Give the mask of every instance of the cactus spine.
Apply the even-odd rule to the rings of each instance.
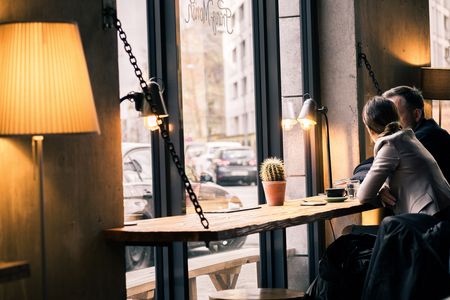
[[[261,165],[260,170],[260,177],[262,181],[284,181],[286,180],[285,175],[285,169],[283,161],[277,158],[274,157],[265,159]]]

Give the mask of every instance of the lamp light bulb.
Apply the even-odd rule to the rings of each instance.
[[[300,119],[298,120],[300,124],[302,129],[307,130],[312,126],[316,125],[317,123],[315,121],[308,119]]]
[[[283,119],[281,123],[282,124],[282,128],[283,128],[288,131],[292,129],[298,122],[296,119]]]
[[[158,123],[157,120],[157,116],[155,115],[152,115],[144,117],[144,124],[149,130],[154,131],[159,129]]]

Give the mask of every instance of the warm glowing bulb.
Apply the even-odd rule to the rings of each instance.
[[[316,122],[312,120],[308,119],[300,119],[298,120],[302,128],[302,129],[307,130],[312,126],[316,125]]]
[[[41,135],[34,135],[36,136],[32,136],[32,140],[37,141],[41,141],[45,138]]]
[[[291,130],[298,122],[297,120],[293,119],[283,119],[281,123],[282,123],[282,127],[286,130]]]
[[[157,121],[157,117],[154,115],[150,115],[152,116],[148,116],[144,117],[144,125],[149,129],[152,131],[159,129],[158,123]]]

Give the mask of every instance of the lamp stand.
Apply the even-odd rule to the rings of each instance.
[[[47,290],[47,273],[45,233],[45,201],[44,197],[43,168],[43,136],[32,136],[32,145],[33,157],[35,172],[35,180],[37,176],[37,181],[39,193],[40,222],[41,261],[42,279],[42,294],[43,300],[48,299]]]
[[[442,104],[440,100],[438,102],[438,125],[441,126],[442,116],[441,118],[442,114]]]
[[[328,110],[327,107],[323,106],[317,110],[319,112],[324,116],[325,120],[326,127],[327,143],[327,154],[328,166],[329,184],[329,188],[332,188],[333,186],[332,181],[333,183],[332,176],[331,156],[330,146],[330,142],[329,125],[327,114]]]

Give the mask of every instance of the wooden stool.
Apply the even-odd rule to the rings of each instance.
[[[281,288],[262,288],[258,289],[243,289],[223,290],[215,293],[209,296],[209,300],[250,300],[263,299],[267,300],[296,299],[304,299],[305,294],[303,292]]]

